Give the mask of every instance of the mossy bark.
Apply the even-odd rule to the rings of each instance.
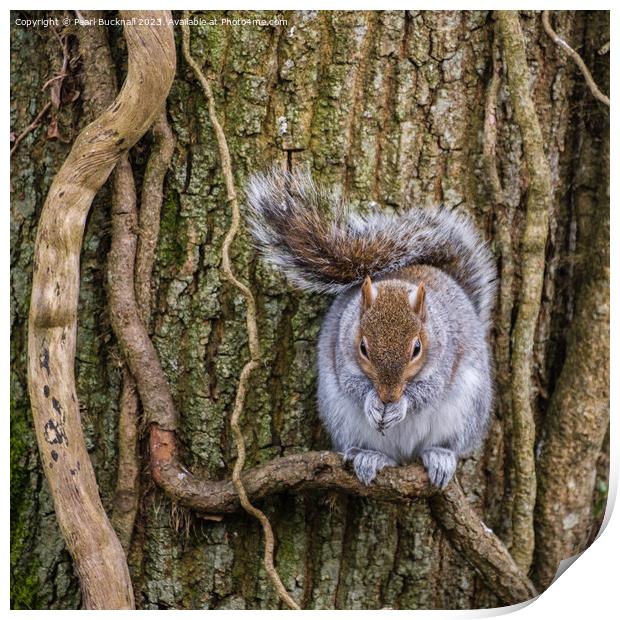
[[[277,162],[311,167],[318,181],[335,185],[359,208],[401,209],[438,202],[468,212],[496,250],[498,218],[486,187],[482,145],[486,91],[491,76],[494,23],[489,12],[285,12],[283,26],[191,26],[192,54],[212,76],[218,112],[229,142],[238,188],[252,170]],[[200,86],[179,53],[177,75],[168,102],[168,114],[178,141],[166,183],[154,278],[152,336],[181,414],[179,437],[183,461],[196,474],[218,478],[229,476],[235,456],[228,423],[240,370],[248,358],[243,297],[220,276],[221,246],[230,219],[215,139]],[[276,562],[285,586],[304,608],[465,608],[497,605],[467,561],[454,551],[424,500],[401,506],[335,494],[280,495],[262,502],[277,537]],[[72,609],[80,605],[79,588],[60,534],[38,458],[26,388],[26,333],[35,228],[50,182],[69,150],[68,143],[46,140],[45,123],[26,138],[12,158],[11,423],[12,606]],[[606,123],[585,121],[608,113],[593,103],[573,63],[544,35],[539,12],[521,12],[533,95],[554,183],[543,296],[534,346],[534,414],[541,429],[563,360],[573,313],[586,227],[576,225],[581,217],[573,180],[587,178],[589,188],[605,180],[604,163],[581,151],[604,136]],[[280,604],[262,567],[262,543],[258,523],[241,513],[210,522],[175,506],[150,480],[145,468],[138,518],[128,559],[137,603],[140,608],[275,608]],[[291,290],[282,278],[259,262],[245,228],[231,248],[235,271],[256,293],[263,364],[253,377],[242,421],[248,449],[248,466],[304,450],[330,447],[315,410],[315,345],[327,299]],[[117,469],[117,430],[122,358],[108,321],[105,266],[110,240],[109,191],[98,195],[89,218],[82,252],[76,376],[85,435],[106,510],[111,508]],[[487,525],[510,541],[510,473],[508,413],[498,406],[485,448],[460,464],[458,477]],[[19,133],[47,101],[39,87],[60,68],[60,47],[50,31],[15,26],[11,27],[12,83],[11,127]],[[507,208],[512,211],[516,285],[520,284],[519,241],[523,228],[527,189],[521,143],[502,67],[497,106],[497,164]],[[595,53],[609,38],[608,13],[556,13],[555,28],[598,65],[609,60]],[[61,134],[71,141],[85,120],[81,100],[60,108]],[[141,178],[151,143],[146,137],[131,154],[137,178]],[[272,12],[199,14],[208,20],[276,17]],[[110,30],[119,76],[125,70],[122,31]],[[498,321],[497,333],[512,326]],[[592,516],[579,527],[592,527]]]

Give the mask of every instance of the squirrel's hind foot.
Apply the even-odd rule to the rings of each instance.
[[[363,484],[368,485],[373,481],[377,474],[382,468],[390,466],[399,466],[395,460],[384,454],[376,451],[356,448],[349,448],[343,454],[344,462],[352,462],[355,473],[358,478]]]

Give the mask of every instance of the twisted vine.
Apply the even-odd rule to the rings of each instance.
[[[42,463],[50,488],[59,525],[80,579],[84,604],[88,608],[132,608],[135,603],[125,555],[101,504],[95,477],[83,437],[74,374],[79,283],[79,257],[86,218],[93,199],[122,155],[145,133],[166,98],[174,77],[175,59],[174,38],[170,27],[149,27],[150,20],[168,22],[169,12],[143,12],[144,22],[124,28],[128,52],[128,69],[126,81],[114,104],[81,132],[51,186],[39,222],[34,254],[34,269],[28,329],[28,384],[35,429]],[[120,13],[128,19],[132,14]]]
[[[532,561],[534,546],[534,530],[533,517],[536,498],[536,476],[534,452],[535,426],[531,400],[532,395],[533,349],[545,271],[545,252],[548,229],[548,219],[552,198],[551,172],[545,154],[542,132],[530,90],[530,75],[525,52],[525,44],[517,11],[495,11],[502,42],[502,51],[507,71],[507,81],[516,120],[522,138],[525,163],[529,178],[525,224],[521,244],[521,287],[519,305],[513,335],[511,362],[512,378],[511,388],[513,432],[513,455],[515,486],[513,495],[512,554],[524,573],[528,571]]]
[[[204,91],[207,101],[210,120],[216,136],[219,151],[220,163],[227,190],[227,201],[231,209],[231,224],[223,242],[222,253],[222,270],[225,276],[243,295],[246,301],[246,321],[249,343],[250,359],[245,365],[240,375],[234,406],[230,421],[237,451],[237,457],[232,474],[232,479],[243,509],[256,518],[262,526],[264,537],[264,566],[280,598],[292,609],[300,609],[284,586],[274,564],[274,550],[275,542],[272,527],[265,513],[253,505],[250,501],[241,478],[241,473],[244,467],[246,455],[245,441],[239,423],[245,401],[250,375],[259,366],[260,352],[256,315],[256,306],[253,294],[233,273],[229,256],[230,247],[239,229],[240,221],[240,212],[235,187],[230,155],[225,135],[218,118],[211,86],[198,64],[191,55],[189,28],[186,23],[189,16],[188,11],[184,11],[182,27],[184,57],[195,73]]]

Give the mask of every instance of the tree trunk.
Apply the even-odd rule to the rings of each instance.
[[[218,113],[227,138],[238,189],[251,171],[275,162],[295,168],[308,165],[319,183],[335,186],[358,208],[404,209],[438,203],[467,212],[491,242],[503,277],[494,332],[498,387],[497,405],[485,447],[459,465],[458,477],[472,506],[508,546],[511,541],[512,482],[509,341],[519,299],[521,238],[528,191],[520,131],[514,115],[495,21],[489,12],[336,12],[211,12],[192,15],[219,23],[191,28],[191,52],[212,79]],[[220,275],[221,245],[231,220],[216,142],[201,86],[178,52],[177,75],[166,106],[177,144],[166,180],[153,283],[151,334],[180,413],[178,435],[182,462],[197,476],[228,479],[236,456],[229,425],[239,374],[248,357],[244,298]],[[534,345],[533,402],[537,439],[554,434],[537,470],[543,499],[563,477],[546,477],[561,452],[582,438],[576,430],[568,437],[556,428],[563,403],[579,408],[579,384],[559,380],[572,346],[571,326],[584,330],[577,290],[586,277],[595,281],[598,309],[609,303],[604,280],[609,234],[596,226],[608,219],[608,109],[594,100],[574,62],[545,34],[538,11],[520,13],[533,94],[553,184],[543,292]],[[276,565],[286,588],[304,608],[479,608],[501,604],[437,524],[426,499],[396,504],[330,492],[274,495],[258,503],[270,519],[276,536]],[[18,608],[75,608],[81,605],[79,586],[58,528],[37,452],[26,382],[26,350],[34,236],[45,196],[87,114],[88,101],[66,102],[23,140],[12,159],[11,298],[11,462],[12,606]],[[211,521],[175,504],[154,484],[148,470],[147,437],[143,433],[139,512],[127,558],[138,608],[277,608],[281,604],[262,565],[262,534],[258,523],[242,511]],[[327,298],[295,291],[257,258],[245,227],[231,249],[234,271],[256,294],[262,365],[253,375],[241,422],[248,450],[247,467],[308,450],[330,449],[316,414],[315,347]],[[116,486],[122,358],[108,319],[106,262],[110,241],[110,190],[97,196],[87,223],[81,258],[76,378],[86,444],[95,470],[104,507],[110,512]],[[11,129],[19,134],[49,99],[40,87],[60,70],[63,52],[51,29],[17,27],[15,19],[42,15],[15,11],[11,16]],[[566,510],[579,512],[567,543],[547,552],[560,559],[584,549],[601,522],[608,470],[604,438],[608,411],[603,393],[581,457],[588,465],[578,476],[580,506],[567,499]],[[602,91],[609,92],[609,56],[597,52],[609,39],[608,12],[554,12],[554,29],[580,52]],[[504,203],[499,206],[490,189],[485,151],[485,117],[495,54],[498,70],[496,164]],[[130,154],[135,173],[141,180],[152,139],[145,137]],[[109,39],[120,76],[126,57],[121,29],[109,28]],[[281,25],[229,25],[221,19],[278,17],[287,21]],[[549,569],[536,544],[534,573],[546,587]],[[538,506],[536,527],[554,531],[546,506]],[[603,245],[595,271],[582,267],[593,257],[589,238]],[[54,118],[65,141],[45,138]],[[514,284],[506,277],[513,264]],[[79,79],[80,66],[70,68]]]

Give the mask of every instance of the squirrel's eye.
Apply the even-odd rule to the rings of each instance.
[[[368,358],[367,348],[366,345],[365,340],[363,337],[360,342],[360,353],[366,358]]]
[[[419,339],[416,339],[413,345],[412,350],[411,358],[412,360],[416,358],[420,354],[421,350],[421,343]]]

